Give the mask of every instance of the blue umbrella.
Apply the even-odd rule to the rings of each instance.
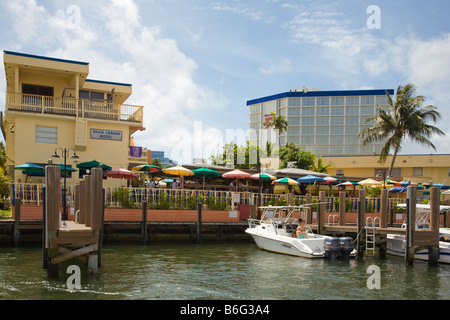
[[[390,189],[389,188],[388,192],[393,193],[398,193],[405,192],[407,188],[405,187],[394,187]]]
[[[313,183],[317,181],[324,181],[324,179],[323,178],[312,175],[308,175],[297,179],[297,182],[302,183],[308,184]]]
[[[450,189],[450,186],[444,184],[438,183],[432,185],[433,187],[437,187],[441,189]]]
[[[28,162],[25,164],[24,164],[14,167],[15,170],[34,171],[45,171],[45,167],[42,166],[34,163]]]

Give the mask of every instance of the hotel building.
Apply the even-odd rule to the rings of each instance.
[[[251,130],[250,142],[264,145],[264,138],[261,134],[265,121],[271,118],[271,111],[284,116],[288,123],[288,129],[281,133],[278,141],[282,146],[291,142],[321,156],[370,155],[379,154],[382,143],[374,143],[363,147],[358,139],[358,133],[371,125],[364,121],[375,114],[377,107],[387,107],[386,92],[393,96],[394,90],[390,89],[384,90],[321,91],[315,88],[309,89],[304,87],[300,89],[246,101],[249,108],[249,126]]]
[[[133,133],[143,130],[143,107],[125,103],[132,93],[132,84],[88,79],[90,63],[19,53],[4,50],[4,63],[6,78],[6,100],[4,112],[1,116],[1,128],[5,140],[8,174],[16,183],[19,179],[23,182],[31,176],[31,182],[43,181],[43,177],[33,173],[14,170],[14,167],[29,162],[45,165],[51,158],[54,164],[64,164],[61,149],[68,149],[67,165],[76,169],[77,163],[95,160],[102,162],[115,169],[122,167],[128,169],[134,166],[148,163],[146,148],[135,147],[130,138]],[[80,176],[80,172],[73,172],[67,180],[68,185],[76,183]],[[120,179],[106,179],[104,185],[120,185]],[[60,154],[60,159],[50,157],[56,151]],[[75,151],[79,158],[74,161],[71,157]],[[133,152],[129,154],[131,145]]]

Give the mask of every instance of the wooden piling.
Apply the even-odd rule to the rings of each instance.
[[[85,224],[86,208],[86,199],[85,180],[81,180],[79,184],[80,187],[79,188],[80,198],[79,196],[80,202],[80,211],[78,217],[78,222],[82,224]]]
[[[416,186],[407,186],[407,210],[406,215],[407,213],[406,220],[407,220],[406,224],[406,236],[405,257],[405,261],[406,265],[412,266],[414,263],[414,256],[415,252],[414,243],[415,223],[416,213]]]
[[[318,233],[321,234],[322,234],[325,220],[325,203],[324,205],[325,199],[325,191],[320,191],[319,194],[318,214]]]
[[[388,190],[386,189],[382,189],[381,191],[380,218],[380,226],[381,228],[385,228],[387,227],[388,217]]]
[[[144,201],[142,203],[142,225],[141,229],[142,243],[143,244],[145,245],[147,242],[147,203],[148,202]]]
[[[359,190],[358,213],[357,220],[357,251],[356,260],[362,260],[362,259],[364,255],[364,248],[362,238],[363,240],[365,236],[364,233],[364,221],[366,205],[366,201],[365,190],[363,189],[364,190]]]
[[[439,225],[440,203],[440,192],[439,188],[435,187],[431,187],[430,190],[430,232],[437,234],[436,237],[439,237]],[[428,260],[429,265],[434,265],[432,266],[438,265],[439,253],[439,243],[437,240],[437,245],[430,245],[428,248],[429,255]]]
[[[60,197],[60,186],[61,166],[52,166],[50,165],[45,167],[45,173],[46,189],[45,187],[46,211],[45,213],[46,217],[46,235],[47,261],[47,272],[49,276],[58,276],[58,263],[52,262],[53,257],[58,256],[58,245],[52,242],[52,239],[58,236],[60,221],[59,211]]]
[[[84,214],[84,219],[85,219],[84,223],[87,227],[91,226],[91,201],[92,197],[91,190],[91,178],[93,178],[89,175],[85,175],[85,190],[84,195],[85,193]]]
[[[198,199],[197,202],[197,242],[199,245],[202,241],[202,205],[200,201]]]
[[[306,218],[306,224],[312,224],[312,206],[310,205],[312,202],[312,195],[309,193],[307,193],[306,196],[306,203],[308,206],[307,205]]]
[[[344,191],[340,191],[339,194],[339,226],[345,226],[346,222],[346,198],[345,193]]]
[[[15,204],[14,211],[15,215],[14,224],[14,242],[15,246],[18,246],[19,245],[20,237],[20,228],[19,230],[21,211],[21,199],[19,198],[15,198]]]

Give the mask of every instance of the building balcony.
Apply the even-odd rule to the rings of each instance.
[[[136,127],[142,127],[143,123],[143,106],[121,104],[105,101],[90,100],[78,99],[66,97],[62,98],[58,97],[6,92],[6,105],[5,109],[8,113],[9,111],[58,116],[66,116],[79,118],[105,120],[109,121],[124,122]]]

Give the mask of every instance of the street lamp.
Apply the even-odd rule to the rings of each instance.
[[[60,158],[60,157],[57,152],[59,150],[61,151],[62,155],[64,158],[64,165],[63,170],[66,171],[66,162],[67,158],[69,154],[69,151],[73,150],[73,155],[69,158],[74,159],[78,159],[79,157],[74,149],[70,148],[69,149],[65,148],[63,149],[59,147],[57,149],[56,147],[54,154],[50,157],[56,158]],[[63,209],[62,220],[68,220],[67,210],[66,199],[66,172],[64,174],[63,201]]]

